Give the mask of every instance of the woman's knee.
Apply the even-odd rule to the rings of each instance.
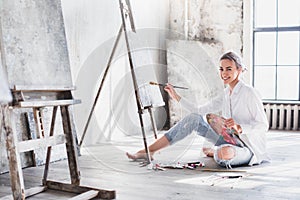
[[[223,160],[230,160],[234,158],[235,156],[235,149],[233,147],[229,146],[224,146],[220,148],[219,148],[216,153],[217,153],[217,155],[218,159]]]

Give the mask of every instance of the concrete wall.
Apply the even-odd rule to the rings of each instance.
[[[209,101],[218,95],[224,88],[221,80],[219,76],[218,68],[213,61],[212,57],[208,54],[205,47],[202,43],[198,41],[178,40],[170,40],[167,42],[168,80],[169,82],[180,86],[188,87],[190,89],[186,90],[176,89],[180,96],[185,98],[197,105],[203,104]],[[190,112],[185,110],[180,104],[170,99],[169,103],[170,119],[170,125],[172,126]]]
[[[75,97],[82,99],[82,105],[74,107],[75,120],[80,139],[102,77],[118,31],[121,24],[121,18],[118,1],[106,0],[79,0],[75,1],[71,0],[62,0],[62,5],[67,37],[73,79],[77,89],[74,93]],[[141,133],[133,90],[124,40],[122,39],[119,45],[110,69],[85,138],[84,144],[92,144],[104,141],[117,140],[125,136],[132,135],[141,135]],[[134,37],[132,48],[137,53],[135,61],[137,66],[138,82],[156,80],[156,78],[165,82],[166,78],[165,43],[166,33],[169,26],[169,0],[151,0],[132,0],[131,3],[137,34],[130,33],[130,37]],[[155,110],[155,114],[158,122],[158,128],[162,128],[165,124],[167,112],[164,107]],[[150,129],[149,124],[146,124],[146,130]],[[145,115],[145,121],[149,121]]]
[[[184,92],[178,91],[185,97],[197,103],[202,103],[215,95],[222,87],[218,74],[218,62],[219,58],[225,51],[232,50],[242,54],[243,50],[243,1],[241,0],[178,0],[170,1],[170,29],[178,33],[172,37],[173,42],[170,43],[168,50],[168,76],[169,80],[177,81],[174,84],[184,85],[189,84],[193,86],[191,93],[197,93],[197,95],[193,95],[188,92]],[[170,103],[171,125],[184,116],[182,109],[177,109],[178,105],[172,101]],[[198,78],[198,84],[190,84],[195,78],[195,73],[190,72],[195,70],[203,76]],[[185,63],[180,62],[180,56],[185,58]],[[190,68],[192,63],[194,69]],[[181,73],[173,73],[179,71]],[[211,92],[213,88],[214,93]],[[181,50],[182,48],[187,50]]]
[[[175,31],[181,33],[181,37],[185,35],[185,12],[187,12],[188,24],[187,28],[188,30],[188,39],[191,40],[199,41],[204,45],[211,56],[217,60],[224,51],[230,50],[234,50],[237,52],[243,52],[243,0],[189,0],[185,1],[179,0],[170,1],[170,29]],[[174,39],[184,39],[183,37]],[[187,2],[187,6],[186,8],[185,2]]]

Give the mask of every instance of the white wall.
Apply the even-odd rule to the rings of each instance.
[[[114,42],[121,23],[121,17],[118,2],[118,0],[62,0],[62,5],[65,23],[73,81],[77,88],[73,96],[82,100],[82,104],[75,106],[74,111],[78,134],[81,135],[96,94]],[[140,135],[141,131],[139,124],[137,110],[135,102],[127,58],[123,39],[120,44],[106,80],[85,138],[84,144],[94,144],[102,141],[113,140],[128,135]],[[137,74],[147,75],[141,79],[153,79],[166,80],[166,71],[164,54],[165,44],[166,30],[169,26],[169,0],[131,0],[133,14],[137,31],[135,41],[139,41],[134,48],[141,52],[142,57],[137,70]],[[166,119],[166,112],[164,108],[160,108],[155,111],[159,129],[163,126]]]

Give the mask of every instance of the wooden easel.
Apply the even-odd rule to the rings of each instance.
[[[120,13],[121,13],[122,24],[120,28],[111,53],[105,70],[98,90],[88,118],[86,123],[84,129],[79,145],[80,147],[82,144],[92,116],[103,86],[105,80],[112,62],[113,58],[119,42],[122,32],[124,33],[125,40],[126,44],[128,59],[130,67],[131,73],[135,94],[139,117],[142,133],[144,145],[147,157],[147,164],[151,163],[151,159],[146,137],[143,119],[142,114],[148,111],[150,115],[151,123],[154,134],[155,139],[157,139],[157,128],[153,113],[153,106],[142,107],[140,100],[141,99],[137,82],[135,70],[132,57],[128,36],[126,22],[126,18],[129,17],[130,26],[132,31],[136,33],[130,2],[129,0],[125,0],[125,4],[122,0],[119,0]]]
[[[115,199],[115,191],[102,190],[102,189],[80,186],[80,173],[78,165],[77,145],[76,144],[74,133],[75,128],[72,122],[72,114],[70,114],[70,106],[80,103],[80,100],[73,99],[71,91],[74,90],[74,87],[65,87],[49,86],[45,87],[25,86],[16,85],[12,90],[13,98],[13,102],[11,106],[1,106],[3,117],[3,127],[5,131],[5,134],[10,173],[12,193],[13,199],[18,200],[37,194],[46,190],[51,189],[80,194],[75,199],[90,199],[94,198],[109,199]],[[42,182],[42,186],[28,189],[25,188],[20,158],[20,153],[30,151],[41,147],[47,148],[46,162]],[[64,144],[65,142],[66,148],[71,182],[70,184],[48,180],[48,176],[51,152],[51,147],[60,144]],[[22,141],[18,141],[16,132],[13,130],[12,113],[13,109],[17,109],[20,108],[32,108],[34,113],[34,118],[38,135],[37,139]],[[53,107],[51,125],[49,134],[46,135],[43,124],[43,117],[41,113],[43,107]],[[64,134],[60,134],[54,135],[55,120],[58,108],[60,109]]]

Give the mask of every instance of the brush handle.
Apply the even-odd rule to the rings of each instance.
[[[186,87],[176,86],[172,85],[174,88],[183,89],[189,89]]]
[[[154,82],[150,82],[151,85],[158,85],[164,87],[166,86],[166,84],[162,84]],[[177,86],[171,85],[174,87],[172,88],[185,89],[189,89],[186,87]]]

